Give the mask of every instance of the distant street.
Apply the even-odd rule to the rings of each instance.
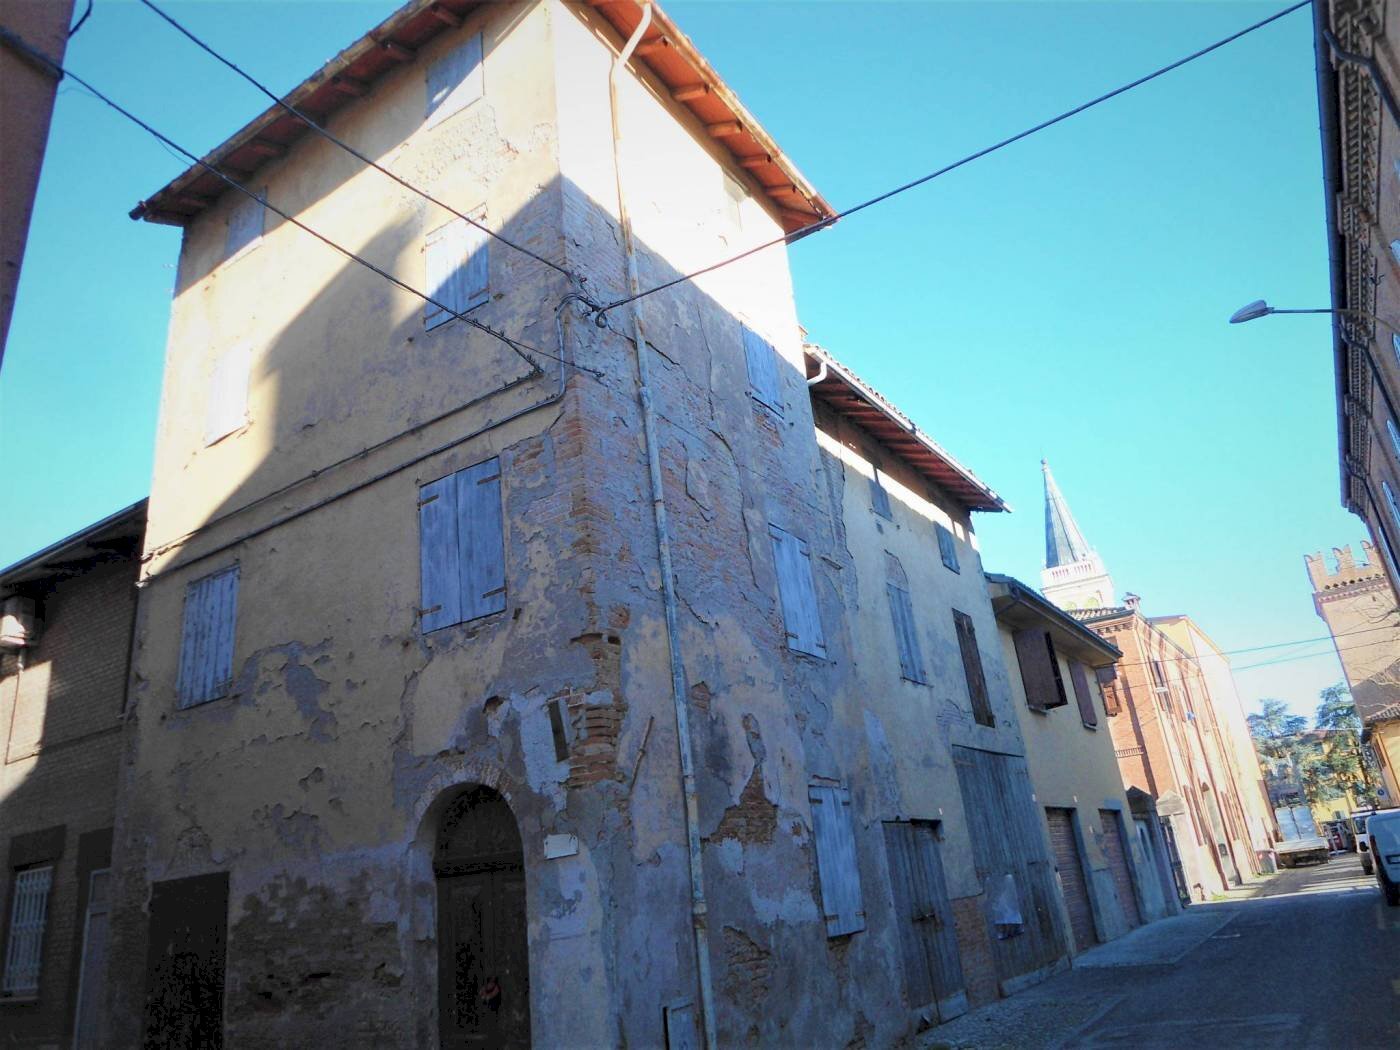
[[[1400,1047],[1400,908],[1386,907],[1372,878],[1363,874],[1357,857],[1351,854],[1317,866],[1282,872],[1251,898],[1193,906],[1186,915],[1150,926],[1084,955],[1073,968],[1020,997],[1003,1001],[928,1033],[927,1046],[1036,1047],[1232,1048]]]

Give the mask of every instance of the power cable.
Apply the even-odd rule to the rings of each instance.
[[[1227,656],[1329,641],[1340,638],[1379,631],[1396,631],[1400,625],[1391,624],[1382,626],[1362,629],[1325,636],[1230,650],[1217,650],[1216,655]],[[1124,661],[1116,663],[1115,667],[1141,666],[1157,661],[1146,660],[1142,661]],[[1184,653],[1185,658],[1198,662],[1203,658],[1194,654]]]
[[[1310,4],[1311,0],[1300,1],[1186,56],[1104,94],[918,178],[795,231],[765,242],[726,259],[626,297],[618,299],[597,309],[595,315],[596,322],[601,328],[609,311],[727,266],[781,243],[791,243],[828,227],[840,220],[919,186],[1066,120],[1151,81],[1225,46]]]
[[[530,351],[603,379],[604,372],[570,362],[559,356],[514,339],[484,323],[457,311],[429,295],[415,288],[300,221],[290,214],[274,205],[263,196],[245,187],[181,146],[84,80],[7,29],[0,27],[0,40],[50,69],[61,77],[68,77],[108,106],[166,145],[174,149],[190,161],[206,169],[228,185],[254,200],[341,254],[429,304],[502,342],[530,366],[535,374],[540,372],[539,366],[525,351]]]
[[[67,31],[67,37],[70,39],[79,31],[91,15],[93,11],[94,0],[88,0],[84,12],[74,25]]]
[[[584,279],[560,264],[546,258],[515,242],[412,184],[328,131],[325,127],[301,110],[282,99],[250,74],[219,52],[150,0],[141,0],[142,4],[205,52],[241,77],[276,104],[327,140],[406,189],[441,208],[505,245],[557,271],[582,286]]]
[[[1365,643],[1352,646],[1336,646],[1334,650],[1328,650],[1320,652],[1291,655],[1258,662],[1234,669],[1236,671],[1240,671],[1263,667],[1281,663],[1304,659],[1318,658],[1329,656],[1337,656],[1341,653],[1358,649],[1370,647]]]

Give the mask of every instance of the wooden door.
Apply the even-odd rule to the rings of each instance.
[[[1104,838],[1104,851],[1126,922],[1135,927],[1142,924],[1131,874],[1125,854],[1126,846],[1120,814],[1112,810],[1099,810]]]
[[[901,822],[885,822],[884,833],[910,1005],[916,1009],[935,1008],[938,1021],[947,1021],[967,1011],[968,1005],[952,913],[947,893],[936,827],[931,821]]]
[[[451,804],[444,818],[435,859],[438,895],[439,970],[439,1025],[442,1050],[528,1047],[530,1043],[530,1011],[527,934],[523,859],[514,819],[503,799],[486,788],[470,789]]]
[[[1065,941],[1050,858],[1045,846],[1039,807],[1034,804],[1025,758],[955,745],[952,750],[973,851],[975,869],[981,885],[994,962],[1002,994],[1010,994],[1018,987],[1015,979],[1050,967],[1065,954]],[[1020,924],[1001,923],[995,913],[1008,894],[1020,916]]]
[[[1046,815],[1053,854],[1069,916],[1076,950],[1082,952],[1093,946],[1097,940],[1094,926],[1092,910],[1080,852],[1073,824],[1074,811],[1066,808],[1047,808]]]

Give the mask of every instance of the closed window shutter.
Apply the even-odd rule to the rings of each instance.
[[[461,622],[459,550],[457,500],[457,475],[453,474],[423,486],[419,490],[421,597],[420,614],[423,632],[428,632]]]
[[[822,907],[829,938],[864,930],[865,923],[852,821],[850,794],[847,788],[823,785],[810,785],[809,798],[812,809],[813,833]]]
[[[936,532],[941,559],[944,566],[955,572],[960,572],[955,539],[951,531],[941,524],[935,523]]]
[[[1116,668],[1112,666],[1095,668],[1095,673],[1104,698],[1106,713],[1110,716],[1116,715],[1121,709],[1121,701],[1119,696],[1116,672]]]
[[[211,445],[244,426],[249,421],[248,394],[252,355],[251,346],[241,345],[225,351],[217,360],[211,375],[207,396],[205,426],[205,445]]]
[[[430,329],[454,319],[454,314],[463,314],[485,302],[489,293],[489,257],[486,233],[461,218],[430,232],[425,241],[426,280],[429,296],[443,307],[430,302],[424,305],[424,327]],[[483,211],[473,217],[479,222],[485,217]]]
[[[1046,647],[1046,633],[1041,629],[1029,628],[1014,632],[1013,641],[1029,707],[1040,711],[1055,706],[1055,687]]]
[[[810,553],[807,543],[770,524],[769,529],[772,542],[787,641],[790,649],[816,656],[825,657],[827,653],[818,610],[810,560]]]
[[[426,126],[432,127],[482,97],[484,93],[482,60],[483,50],[482,34],[477,33],[429,67],[427,75]]]
[[[1054,691],[1050,694],[1051,699],[1047,706],[1054,707],[1068,705],[1068,698],[1058,658],[1050,633],[1047,630],[1044,634],[1044,644],[1047,656],[1047,663],[1051,673],[1051,680]]]
[[[264,232],[265,208],[263,200],[266,196],[265,188],[257,200],[240,192],[236,193],[229,215],[226,242],[225,258],[230,259],[259,240]]]
[[[38,994],[44,936],[53,870],[52,865],[16,871],[11,892],[12,902],[2,986],[0,992],[7,996],[30,997]]]
[[[232,685],[232,667],[240,567],[236,565],[190,583],[186,590],[180,663],[177,690],[180,708],[184,708],[219,698],[227,694]]]
[[[953,610],[955,625],[974,719],[977,723],[986,726],[995,726],[995,720],[991,708],[975,632],[975,627],[968,615],[958,610]]]
[[[776,350],[769,343],[744,325],[742,332],[752,397],[781,417],[783,413],[778,372],[778,362]]]
[[[456,491],[460,584],[461,620],[466,621],[504,610],[506,601],[501,491],[499,459],[493,458],[457,473]]]
[[[902,677],[916,683],[925,683],[927,679],[922,663],[921,652],[918,642],[911,600],[908,591],[889,581],[887,591],[898,650]]]
[[[1096,709],[1085,671],[1084,666],[1076,661],[1071,661],[1069,665],[1072,683],[1083,724],[1087,726],[1096,726],[1098,722]]]

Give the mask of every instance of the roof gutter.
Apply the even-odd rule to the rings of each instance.
[[[1337,73],[1333,70],[1328,46],[1330,9],[1329,0],[1317,0],[1313,7],[1315,58],[1322,156],[1322,166],[1331,302],[1334,312],[1348,309],[1344,253],[1337,218],[1337,202],[1341,180],[1340,131],[1338,123]],[[1349,384],[1349,352],[1343,329],[1343,313],[1335,312],[1332,316],[1334,350],[1339,459],[1343,507],[1354,511],[1348,462],[1348,431],[1345,405]]]

